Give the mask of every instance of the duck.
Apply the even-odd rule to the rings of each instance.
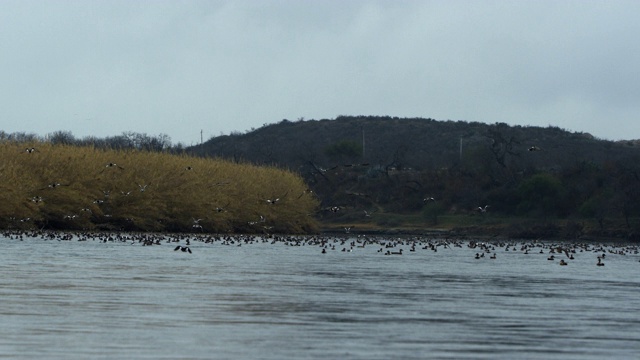
[[[266,199],[265,201],[269,204],[274,205],[280,201],[280,198],[274,198],[272,199]]]
[[[114,167],[118,168],[122,170],[124,169],[123,167],[116,164],[117,163],[109,162],[110,163],[106,164],[105,168],[109,168]]]
[[[57,182],[53,182],[51,183],[50,183],[45,187],[40,190],[49,189],[54,189],[61,186],[70,186],[66,184],[62,184]]]
[[[188,246],[183,246],[179,245],[174,248],[174,251],[181,250],[183,252],[185,252],[192,253],[192,252]]]
[[[564,266],[568,265],[568,263],[563,260],[561,260],[559,264],[559,265]]]
[[[138,184],[140,192],[144,192],[148,186],[150,184]]]

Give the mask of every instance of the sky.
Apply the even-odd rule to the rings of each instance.
[[[69,130],[76,138],[117,136],[125,132],[168,135],[174,144],[195,145],[214,136],[246,131],[283,120],[332,119],[341,115],[371,115],[460,120],[528,126],[556,126],[570,131],[585,132],[606,140],[640,139],[640,20],[640,1],[599,0],[463,1],[254,0],[250,1],[139,0],[0,0],[0,131],[44,134]]]

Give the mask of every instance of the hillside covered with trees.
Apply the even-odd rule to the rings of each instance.
[[[215,137],[201,145],[185,149],[191,154],[263,165],[273,165],[299,173],[322,203],[317,217],[326,223],[388,226],[402,225],[409,218],[413,223],[433,227],[442,226],[455,217],[457,224],[495,226],[510,236],[528,237],[549,236],[580,237],[584,234],[633,238],[637,239],[640,227],[640,142],[631,140],[615,142],[598,139],[586,133],[570,132],[556,127],[510,126],[503,123],[489,124],[460,121],[439,121],[431,119],[366,116],[342,116],[332,120],[285,120],[247,132]]]

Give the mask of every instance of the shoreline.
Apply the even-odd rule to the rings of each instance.
[[[255,233],[159,232],[132,231],[122,230],[34,229],[0,229],[0,234],[6,238],[39,237],[60,240],[71,240],[74,236],[78,239],[123,240],[139,240],[143,242],[156,241],[160,238],[184,239],[188,238],[207,239],[258,237],[265,239],[280,239],[305,237],[314,238],[322,238],[326,237],[341,238],[367,236],[373,238],[400,237],[415,237],[431,239],[439,239],[447,241],[549,241],[568,242],[621,242],[633,244],[640,243],[637,237],[632,234],[617,233],[618,236],[586,233],[576,237],[570,237],[548,234],[537,234],[540,236],[511,236],[500,229],[493,227],[461,227],[448,229],[440,228],[405,228],[401,227],[379,228],[361,228],[353,227],[346,231],[344,226],[323,226],[318,233],[301,234]]]

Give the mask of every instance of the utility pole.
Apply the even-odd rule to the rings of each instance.
[[[202,128],[200,133],[201,137],[201,140],[200,145],[204,144],[203,143],[203,132]]]
[[[364,160],[365,158],[365,134],[364,127],[361,127],[362,133],[362,156]]]
[[[460,137],[460,163],[462,160],[462,137]]]

